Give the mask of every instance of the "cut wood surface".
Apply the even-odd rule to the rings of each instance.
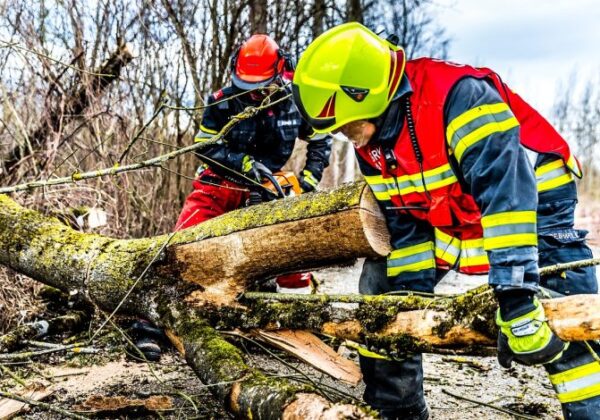
[[[9,420],[29,407],[27,403],[6,398],[0,398],[0,420]],[[53,392],[50,388],[42,387],[30,387],[32,388],[23,389],[17,392],[16,395],[34,401],[41,401],[50,396]]]
[[[356,363],[341,356],[312,333],[301,330],[278,330],[274,331],[252,330],[253,334],[272,345],[294,355],[308,364],[336,379],[341,380],[355,386],[359,383],[362,378],[361,371]]]
[[[385,224],[374,199],[365,184],[352,184],[328,193],[316,193],[242,209],[174,234],[142,239],[122,240],[74,231],[57,220],[23,208],[6,196],[0,196],[0,263],[108,311],[114,310],[147,318],[167,330],[174,343],[185,355],[187,362],[225,407],[238,417],[261,418],[320,418],[336,411],[354,413],[355,418],[370,418],[369,414],[352,405],[326,402],[310,386],[279,378],[271,378],[248,366],[241,351],[221,337],[203,317],[219,309],[237,314],[247,309],[235,300],[239,294],[258,279],[309,267],[317,268],[368,256],[381,256],[389,253],[389,241]],[[323,408],[318,417],[304,417],[306,404]],[[246,254],[251,254],[262,261],[258,271]],[[252,254],[251,247],[262,247],[266,255]],[[302,404],[292,404],[302,394]],[[222,239],[228,248],[218,245]]]

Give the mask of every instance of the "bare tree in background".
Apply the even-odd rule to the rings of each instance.
[[[580,183],[580,191],[584,194],[598,198],[597,183],[600,173],[600,169],[596,164],[600,146],[600,79],[596,77],[586,81],[582,88],[576,84],[578,79],[574,73],[566,85],[561,87],[553,108],[553,119],[556,127],[566,138],[575,143],[578,158],[583,167],[584,177]],[[576,96],[579,87],[581,94]]]
[[[430,56],[442,59],[447,58],[450,40],[443,27],[436,21],[436,15],[438,8],[434,0],[384,0],[376,2],[367,11],[367,20],[377,30],[383,29],[387,34],[396,34],[399,38],[399,44],[403,46],[409,58],[421,56]]]
[[[433,35],[434,20],[425,18],[432,9],[432,2],[414,0],[402,2],[355,0],[314,0],[303,2],[216,0],[134,0],[86,2],[78,0],[51,3],[43,0],[7,0],[0,5],[0,129],[5,184],[30,179],[45,179],[146,159],[188,145],[199,124],[205,96],[229,82],[231,55],[248,36],[257,31],[272,35],[281,46],[297,57],[314,38],[330,27],[348,20],[357,20],[374,29],[382,25],[392,32],[399,28],[408,36],[402,39],[411,50],[426,51],[443,39]],[[24,201],[54,211],[69,211],[68,207],[101,206],[109,213],[110,224],[103,231],[112,235],[143,236],[169,231],[189,190],[196,163],[194,156],[185,156],[160,168],[109,179],[102,179],[74,185],[64,190],[52,189],[21,196]],[[349,144],[337,143],[324,185],[334,185],[355,176],[353,151]],[[126,48],[131,55],[126,61],[114,59]]]

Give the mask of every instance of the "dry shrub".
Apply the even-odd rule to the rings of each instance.
[[[28,322],[34,319],[36,315],[42,311],[42,305],[35,297],[41,286],[40,284],[23,275],[17,274],[11,270],[4,267],[0,266],[0,334],[3,334],[24,322]]]

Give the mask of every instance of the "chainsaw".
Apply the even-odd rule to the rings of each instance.
[[[296,176],[293,172],[285,171],[281,171],[270,174],[262,173],[265,180],[262,184],[260,188],[252,189],[247,203],[249,206],[278,199],[300,195],[302,192],[299,182]]]

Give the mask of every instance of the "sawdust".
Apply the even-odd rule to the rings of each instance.
[[[56,389],[66,398],[72,397],[75,398],[92,393],[105,386],[123,381],[134,381],[140,378],[146,378],[151,374],[148,365],[139,363],[133,363],[121,357],[119,360],[111,361],[103,365],[93,365],[86,369],[66,368],[62,366],[52,367],[48,369],[48,376],[58,378],[64,378],[56,385]]]

